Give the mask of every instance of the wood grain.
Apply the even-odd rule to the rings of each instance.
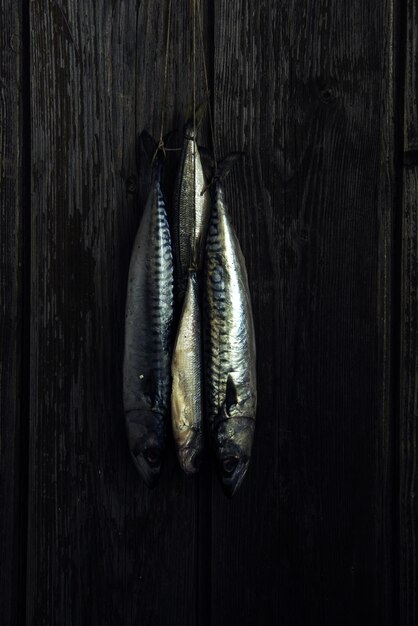
[[[418,417],[418,317],[417,313],[418,299],[417,274],[418,252],[418,162],[417,156],[418,144],[418,119],[417,108],[418,86],[418,41],[417,36],[418,16],[416,4],[409,0],[406,4],[405,30],[403,75],[404,97],[403,138],[404,158],[401,230],[402,246],[400,285],[401,300],[400,313],[400,438],[400,492],[399,496],[400,512],[400,610],[399,619],[401,624],[411,626],[417,623],[418,615],[417,585],[418,581],[417,563],[418,557],[417,535],[418,527],[418,512],[416,494],[418,487],[417,453],[418,441],[417,421]]]
[[[182,125],[193,104],[191,0],[173,2],[166,86],[164,68],[168,1],[43,0],[22,3],[2,0],[0,19],[0,622],[8,625],[177,626],[314,626],[415,626],[417,619],[417,313],[418,200],[417,7],[411,0],[404,5],[393,1],[261,0],[204,3],[204,43],[214,106],[218,154],[244,149],[246,155],[226,180],[228,204],[247,261],[254,306],[258,352],[259,408],[252,466],[240,491],[231,502],[223,496],[209,457],[198,480],[185,479],[170,448],[160,485],[151,493],[141,482],[130,459],[125,435],[121,385],[126,284],[131,248],[149,184],[149,167],[141,151],[137,170],[135,137],[144,127],[158,138],[164,109],[164,133],[178,128],[173,144],[180,141]],[[394,172],[396,124],[402,129],[405,166]],[[169,153],[165,190],[170,196],[178,154]],[[196,104],[205,99],[199,37]],[[406,41],[394,40],[403,28],[394,28],[393,11],[405,24]],[[394,103],[397,76],[404,80],[404,96]],[[210,145],[207,119],[201,141]],[[403,197],[402,215],[395,200]]]
[[[406,8],[406,41],[401,43],[405,45],[406,56],[405,63],[404,92],[404,151],[414,151],[418,150],[418,112],[416,104],[416,100],[418,91],[418,8],[416,3],[412,0],[408,0],[405,4]]]
[[[217,136],[221,154],[244,149],[245,160],[229,179],[227,198],[248,264],[258,340],[259,412],[252,467],[240,494],[232,503],[226,502],[215,484],[212,514],[212,624],[309,624],[393,624],[393,445],[390,412],[390,261],[392,203],[392,18],[390,2],[365,3],[241,1],[215,3],[215,96]]]
[[[403,182],[402,258],[401,336],[400,437],[400,595],[400,622],[406,626],[411,626],[417,623],[418,612],[417,593],[417,570],[418,548],[416,539],[418,514],[416,495],[418,484],[417,462],[418,458],[417,448],[418,440],[417,424],[418,418],[418,317],[417,313],[418,293],[417,283],[418,243],[417,221],[418,191],[418,170],[416,166],[405,167]]]
[[[23,171],[23,124],[22,120],[23,60],[23,40],[22,3],[3,0],[0,4],[0,488],[0,613],[3,624],[21,624],[24,618],[26,521],[26,497],[24,464],[27,415],[22,415],[22,407],[26,408],[22,400],[22,389],[23,285],[23,220],[24,208]]]
[[[141,482],[130,460],[125,436],[121,386],[125,294],[129,257],[142,206],[133,192],[139,186],[142,201],[148,175],[143,165],[138,179],[135,162],[135,134],[145,127],[157,137],[164,98],[162,78],[167,4],[149,1],[30,2],[32,87],[32,329],[28,589],[28,624],[110,624],[190,625],[195,623],[197,583],[198,484],[183,477],[171,451],[160,485],[151,493]],[[174,10],[168,72],[166,129],[181,123],[184,109],[190,105],[190,4],[184,0]]]

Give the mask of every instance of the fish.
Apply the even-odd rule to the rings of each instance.
[[[240,486],[247,472],[251,456],[256,419],[257,397],[256,372],[256,344],[252,308],[246,266],[239,242],[230,220],[225,199],[223,179],[238,155],[234,153],[218,166],[223,175],[214,176],[212,186],[213,199],[206,246],[206,257],[203,276],[204,288],[204,319],[205,381],[207,407],[207,419],[210,441],[216,457],[220,479],[226,496],[232,497]]]
[[[190,475],[194,474],[199,470],[202,459],[204,440],[202,426],[202,339],[198,276],[196,271],[190,271],[187,281],[186,292],[173,352],[172,365],[172,390],[171,403],[172,425],[177,454],[180,464],[185,473]]]
[[[138,471],[149,488],[154,487],[160,475],[168,432],[171,383],[171,363],[174,305],[174,274],[171,238],[165,201],[161,187],[161,156],[156,148],[157,144],[146,132],[140,135],[149,152],[154,154],[154,169],[153,178],[141,221],[135,239],[130,261],[126,302],[123,374],[123,399],[127,434],[130,452]]]
[[[210,213],[211,202],[196,136],[204,113],[204,106],[200,106],[197,110],[194,119],[189,119],[184,128],[184,136],[179,165],[173,193],[173,211],[174,215],[173,230],[173,248],[174,252],[176,288],[180,310],[184,298],[189,272],[192,266],[198,271],[202,269],[206,236]]]

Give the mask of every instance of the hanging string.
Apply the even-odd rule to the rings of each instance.
[[[193,24],[192,28],[193,46],[193,125],[195,141],[195,146],[197,145],[196,134],[196,34],[196,15],[198,21],[205,82],[205,87],[207,103],[215,169],[217,168],[217,156],[216,141],[214,129],[214,121],[211,103],[208,74],[205,50],[203,30],[203,21],[200,0],[191,0],[192,4]],[[163,83],[163,98],[161,114],[160,133],[158,145],[153,158],[153,162],[160,148],[165,153],[168,151],[177,151],[177,148],[167,148],[164,143],[164,133],[165,119],[167,104],[167,91],[169,55],[171,28],[172,0],[168,0],[168,9],[165,48],[164,76]]]
[[[167,24],[165,48],[164,79],[163,77],[163,97],[161,113],[160,133],[159,142],[152,160],[153,163],[160,148],[163,152],[165,156],[167,149],[164,144],[164,134],[165,116],[167,105],[167,91],[168,69],[171,23],[171,16],[172,0],[169,0],[168,7]]]
[[[194,179],[194,185],[196,185],[196,155],[197,151],[196,120],[196,0],[191,0],[192,4],[192,12],[193,18],[192,31],[193,53],[193,157]],[[191,241],[191,252],[190,257],[192,268],[195,264],[195,258],[194,260],[195,251]],[[194,234],[193,241],[196,241],[196,213],[194,212],[193,228]]]
[[[208,75],[204,42],[203,27],[203,22],[202,13],[200,9],[200,0],[197,0],[197,7],[199,26],[200,40],[202,51],[203,65],[205,81],[206,96],[207,100],[210,128],[212,143],[214,163],[215,167],[215,172],[217,169],[217,155],[216,142],[214,128],[214,123],[211,103],[210,94]]]
[[[165,57],[164,76],[163,95],[163,99],[161,115],[160,142],[160,144],[163,144],[164,127],[166,107],[167,105],[167,90],[168,70],[169,48],[170,43],[171,21],[171,16],[172,0],[169,0],[168,9],[167,25],[166,42]]]
[[[193,35],[193,126],[195,142],[196,142],[196,0],[192,0],[193,23],[192,27]]]

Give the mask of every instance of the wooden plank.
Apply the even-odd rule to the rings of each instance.
[[[217,137],[221,153],[245,149],[246,159],[228,180],[227,193],[230,209],[248,264],[258,340],[259,409],[252,467],[242,490],[231,503],[226,502],[217,484],[213,486],[212,553],[212,625],[392,624],[394,590],[393,535],[393,462],[390,413],[390,240],[393,194],[392,95],[392,10],[390,2],[301,2],[239,1],[215,3],[215,97]]]
[[[162,81],[166,15],[163,2],[127,0],[119,2],[40,2],[30,3],[31,30],[33,171],[32,176],[33,253],[32,302],[33,309],[28,584],[28,624],[159,625],[187,626],[195,623],[197,590],[198,485],[182,476],[171,451],[160,485],[151,493],[142,484],[130,460],[124,430],[121,382],[125,292],[131,247],[141,213],[135,195],[127,193],[135,187],[135,134],[145,126],[157,136],[164,98]],[[168,71],[166,130],[177,124],[191,100],[190,61],[191,44],[189,3],[184,0],[174,9]],[[138,186],[143,197],[146,175],[142,169]]]
[[[415,0],[407,0],[406,5],[406,40],[405,45],[406,57],[405,61],[404,100],[404,151],[414,151],[418,150],[418,112],[416,104],[418,89],[418,8]]]
[[[418,319],[417,312],[418,298],[417,283],[418,241],[418,195],[418,117],[417,108],[418,86],[418,39],[417,35],[418,17],[416,2],[409,0],[406,4],[405,25],[406,26],[404,70],[404,108],[403,131],[404,153],[403,187],[401,233],[402,238],[401,273],[400,281],[401,299],[400,334],[401,340],[400,363],[400,559],[400,623],[411,626],[417,623],[418,615],[418,598],[417,594],[418,574],[417,568],[418,556],[417,536],[418,526],[418,512],[416,498],[418,486],[417,454],[418,440],[417,424],[418,412],[418,380],[417,375],[418,353]]]
[[[403,181],[402,257],[401,300],[401,374],[400,397],[401,401],[400,438],[400,594],[400,623],[409,626],[416,625],[418,616],[417,585],[418,578],[417,569],[418,554],[417,537],[417,528],[418,512],[416,498],[418,483],[417,461],[418,435],[417,427],[418,415],[418,319],[417,311],[418,299],[417,277],[418,259],[418,167],[405,167]]]
[[[24,43],[23,38],[22,3],[2,0],[0,14],[0,232],[0,462],[0,611],[2,623],[6,625],[21,624],[24,617],[26,522],[25,509],[25,436],[27,415],[21,420],[22,407],[26,409],[22,397],[22,363],[23,301],[23,224],[25,204],[23,186],[23,145],[22,94],[25,88],[22,68]]]

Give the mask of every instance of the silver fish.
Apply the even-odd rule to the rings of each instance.
[[[160,474],[167,434],[171,379],[170,369],[173,313],[173,263],[170,234],[165,205],[158,174],[150,191],[135,241],[130,263],[126,307],[124,364],[123,373],[125,417],[130,451],[138,471],[148,486],[154,486]]]
[[[175,261],[177,289],[180,305],[184,297],[188,276],[190,269],[201,269],[203,259],[206,236],[210,213],[210,196],[196,140],[196,131],[192,121],[188,121],[185,127],[183,144],[173,198],[174,221],[173,226],[173,246]]]
[[[212,443],[218,463],[220,477],[225,493],[232,497],[242,482],[249,465],[255,425],[257,396],[256,385],[256,351],[253,318],[245,263],[238,240],[229,219],[222,186],[220,181],[216,182],[207,240],[204,278],[205,284],[205,342],[207,409],[208,425]]]
[[[180,465],[187,474],[193,474],[197,472],[200,466],[203,448],[202,413],[202,356],[201,333],[201,318],[198,281],[196,272],[190,272],[187,284],[185,297],[173,353],[172,366],[172,387],[171,406],[173,433]]]

